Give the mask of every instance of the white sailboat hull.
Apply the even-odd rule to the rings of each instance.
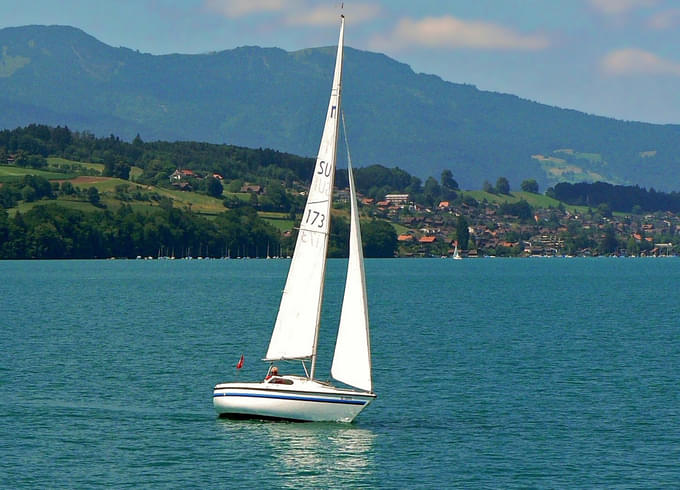
[[[220,416],[236,418],[263,418],[302,421],[352,422],[361,411],[377,397],[372,393],[337,388],[332,385],[296,376],[284,376],[260,383],[227,383],[215,385],[213,400],[215,409]]]

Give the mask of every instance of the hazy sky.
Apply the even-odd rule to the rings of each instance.
[[[346,44],[358,49],[382,52],[409,65],[417,72],[436,74],[448,81],[473,84],[481,89],[512,94],[542,103],[620,119],[680,124],[680,0],[358,0],[343,2],[346,19]],[[111,46],[122,46],[154,54],[210,52],[246,45],[274,46],[289,50],[336,44],[340,2],[315,0],[39,0],[26,1],[0,0],[0,28],[32,24],[76,26]]]

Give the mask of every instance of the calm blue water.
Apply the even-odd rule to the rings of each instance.
[[[376,401],[352,424],[300,424],[216,419],[212,406],[212,386],[237,377],[234,366],[242,352],[246,360],[238,379],[259,381],[267,368],[263,362],[289,261],[70,261],[0,262],[0,487],[155,487],[162,488],[307,487],[616,488],[680,487],[680,308],[677,291],[680,283],[680,259],[664,259],[587,259],[369,260],[366,265],[371,317]],[[318,373],[327,377],[340,296],[328,291]],[[338,260],[329,264],[329,289],[342,284],[345,262]]]

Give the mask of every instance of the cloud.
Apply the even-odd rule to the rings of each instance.
[[[623,14],[633,9],[655,6],[658,2],[658,0],[588,0],[588,3],[595,9],[607,15],[614,15]]]
[[[208,11],[220,14],[230,18],[236,18],[254,14],[274,12],[280,12],[290,7],[291,0],[204,0],[203,6]]]
[[[650,17],[647,23],[648,27],[655,30],[668,30],[680,25],[680,10],[679,8],[662,11]]]
[[[336,6],[330,5],[320,5],[313,8],[302,8],[293,12],[286,16],[285,21],[288,25],[309,26],[321,26],[336,25],[338,21],[341,11]],[[352,24],[357,24],[371,20],[379,14],[381,10],[379,4],[365,3],[354,3],[345,5],[343,11]]]
[[[671,75],[680,77],[680,62],[673,61],[664,59],[652,53],[638,49],[621,49],[613,52],[604,57],[601,63],[601,67],[606,74],[615,76],[638,75]]]
[[[442,48],[446,49],[467,48],[489,50],[539,50],[547,48],[550,43],[548,39],[541,35],[523,35],[503,26],[489,22],[460,20],[451,16],[429,17],[418,21],[406,18],[401,20],[389,36],[375,38],[372,43],[373,49],[390,50],[412,47]]]

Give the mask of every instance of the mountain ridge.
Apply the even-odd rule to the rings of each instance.
[[[28,26],[0,29],[0,126],[8,129],[33,123],[68,125],[71,129],[91,131],[98,135],[115,134],[129,141],[138,133],[145,140],[194,140],[259,148],[266,147],[305,156],[317,154],[334,61],[334,47],[308,48],[296,51],[248,46],[200,54],[174,54],[154,55],[123,47],[115,48],[72,26]],[[616,184],[635,184],[667,190],[680,190],[680,126],[624,121],[541,104],[512,95],[478,90],[475,86],[445,81],[436,75],[416,73],[408,66],[385,55],[346,47],[343,98],[353,156],[360,166],[375,164],[397,166],[423,178],[450,168],[461,186],[478,189],[484,181],[506,175],[515,189],[523,179],[534,178],[544,187],[561,181],[602,180]]]

